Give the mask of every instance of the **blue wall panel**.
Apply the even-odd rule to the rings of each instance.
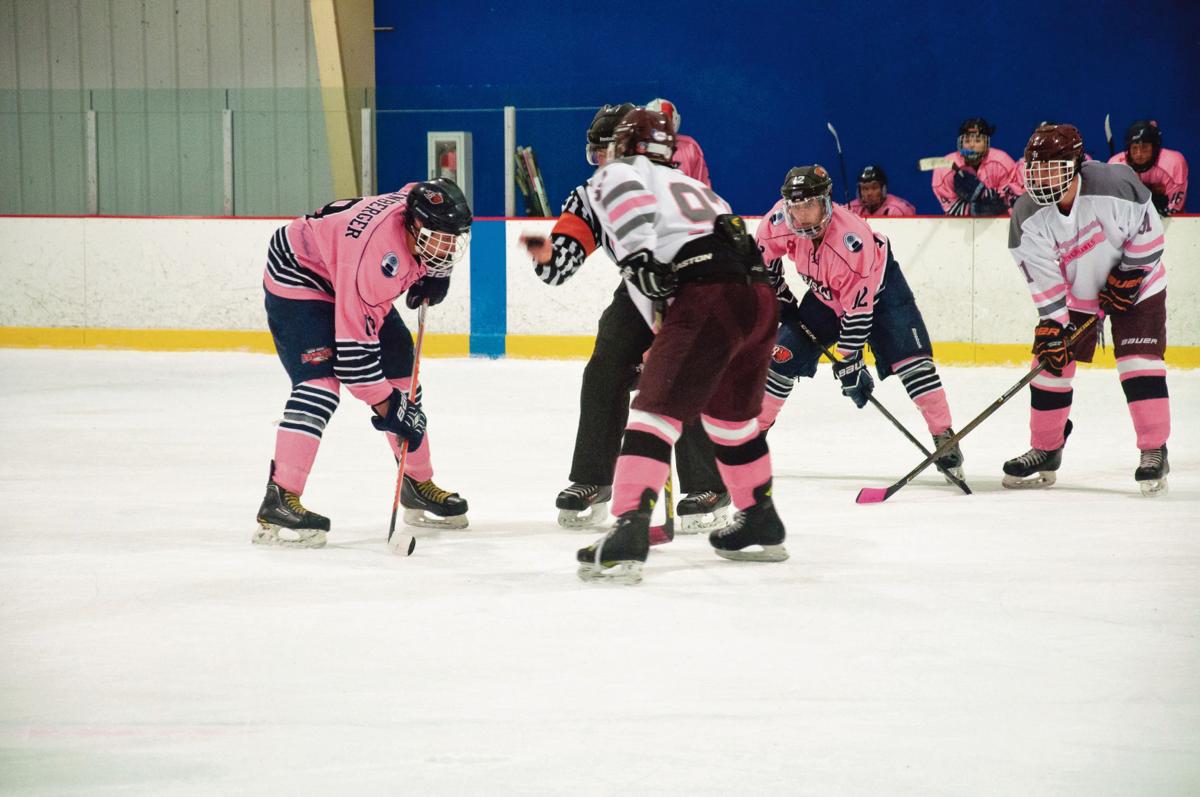
[[[1102,119],[1111,112],[1117,139],[1134,118],[1155,117],[1164,129],[1166,144],[1197,160],[1200,151],[1200,3],[1167,0],[1068,2],[1019,0],[1004,5],[933,2],[760,3],[756,5],[655,4],[629,7],[536,0],[511,11],[501,4],[424,4],[417,15],[409,5],[376,0],[376,23],[396,30],[376,34],[379,109],[595,106],[665,96],[680,106],[684,132],[695,136],[706,152],[716,190],[744,214],[760,214],[772,204],[785,171],[796,163],[820,161],[838,175],[834,143],[824,125],[831,120],[841,135],[850,174],[872,160],[889,170],[892,189],[926,213],[941,212],[915,160],[952,151],[960,120],[981,114],[999,127],[993,143],[1017,157],[1036,122],[1048,118],[1079,124],[1091,154],[1107,159]],[[446,116],[430,127],[423,116],[403,135],[383,113],[379,141],[380,188],[425,174],[424,130],[475,124],[475,211],[482,216],[503,213],[502,132],[499,113]],[[518,142],[535,146],[553,205],[590,172],[581,152],[588,111],[520,112]]]

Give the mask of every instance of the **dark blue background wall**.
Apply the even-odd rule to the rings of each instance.
[[[838,176],[835,145],[825,126],[831,120],[841,136],[850,180],[866,162],[879,161],[889,173],[892,192],[911,200],[922,213],[939,213],[926,175],[916,171],[917,158],[952,151],[961,119],[981,114],[998,127],[992,143],[1018,158],[1034,125],[1046,117],[1079,125],[1089,153],[1107,159],[1103,117],[1111,112],[1118,150],[1125,127],[1136,118],[1157,118],[1167,145],[1200,162],[1200,3],[1168,0],[986,3],[900,2],[710,4],[526,2],[518,6],[465,2],[412,4],[376,0],[376,25],[396,28],[376,35],[379,172],[381,189],[425,176],[425,130],[471,130],[474,135],[476,215],[503,214],[503,143],[501,106],[577,109],[518,112],[518,143],[535,147],[554,209],[568,191],[592,173],[583,156],[584,133],[596,106],[604,103],[667,97],[679,106],[684,132],[696,137],[706,153],[715,189],[741,213],[759,215],[771,206],[788,167],[817,160]],[[462,113],[412,113],[413,109],[478,109]],[[1194,188],[1187,209],[1200,207]]]

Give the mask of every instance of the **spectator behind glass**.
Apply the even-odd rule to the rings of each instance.
[[[659,112],[666,116],[676,134],[677,143],[674,160],[681,172],[686,175],[702,182],[711,188],[711,181],[702,150],[693,137],[679,134],[681,118],[675,104],[666,99],[656,98],[645,105],[648,110]]]
[[[1018,196],[1024,192],[1015,163],[1007,153],[990,145],[990,139],[996,128],[981,117],[973,117],[963,122],[959,129],[958,150],[946,156],[952,167],[933,170],[932,187],[947,216],[989,216],[1006,215]]]
[[[881,166],[872,164],[864,167],[858,177],[858,197],[849,203],[849,210],[860,217],[905,216],[915,216],[916,212],[913,205],[900,197],[889,194],[887,176]]]
[[[1125,135],[1125,151],[1114,155],[1108,163],[1127,163],[1150,190],[1155,207],[1162,216],[1183,212],[1186,200],[1188,173],[1187,161],[1179,151],[1162,148],[1162,133],[1156,122],[1151,120],[1138,120],[1130,126]]]

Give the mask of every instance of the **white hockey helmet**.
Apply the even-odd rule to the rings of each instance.
[[[676,106],[671,101],[661,98],[655,98],[646,104],[645,108],[649,110],[656,111],[663,114],[671,124],[677,135],[681,127],[680,120],[680,116]]]

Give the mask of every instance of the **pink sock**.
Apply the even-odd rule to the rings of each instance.
[[[615,517],[638,508],[647,488],[657,496],[661,491],[668,475],[670,451],[681,435],[682,421],[662,415],[631,409],[626,427],[622,450],[617,462],[614,476],[611,512]]]
[[[748,421],[726,421],[705,415],[701,416],[703,426],[714,444],[718,470],[730,494],[732,503],[741,511],[755,504],[754,489],[768,482],[772,475],[771,461],[764,433],[760,427],[762,416],[761,412],[758,418]]]
[[[934,435],[942,433],[951,427],[952,423],[951,416],[944,389],[940,388],[918,396],[914,401],[923,415],[930,433]]]
[[[1071,383],[1077,369],[1077,363],[1071,362],[1065,368],[1061,377],[1056,377],[1043,370],[1031,383],[1031,417],[1030,422],[1032,447],[1044,450],[1054,450],[1062,447],[1065,439],[1065,427],[1070,411],[1072,396]]]
[[[768,392],[764,394],[761,411],[757,419],[757,426],[760,431],[764,431],[770,428],[774,424],[786,401],[786,399],[775,396]]]
[[[1117,365],[1122,386],[1136,433],[1139,451],[1164,446],[1170,434],[1170,411],[1167,393],[1165,363],[1159,358],[1134,355],[1118,358]]]
[[[302,494],[317,453],[325,427],[339,403],[339,382],[334,378],[325,378],[300,383],[294,387],[284,409],[284,415],[278,426],[274,458],[275,466],[273,480],[284,489],[297,494]]]

